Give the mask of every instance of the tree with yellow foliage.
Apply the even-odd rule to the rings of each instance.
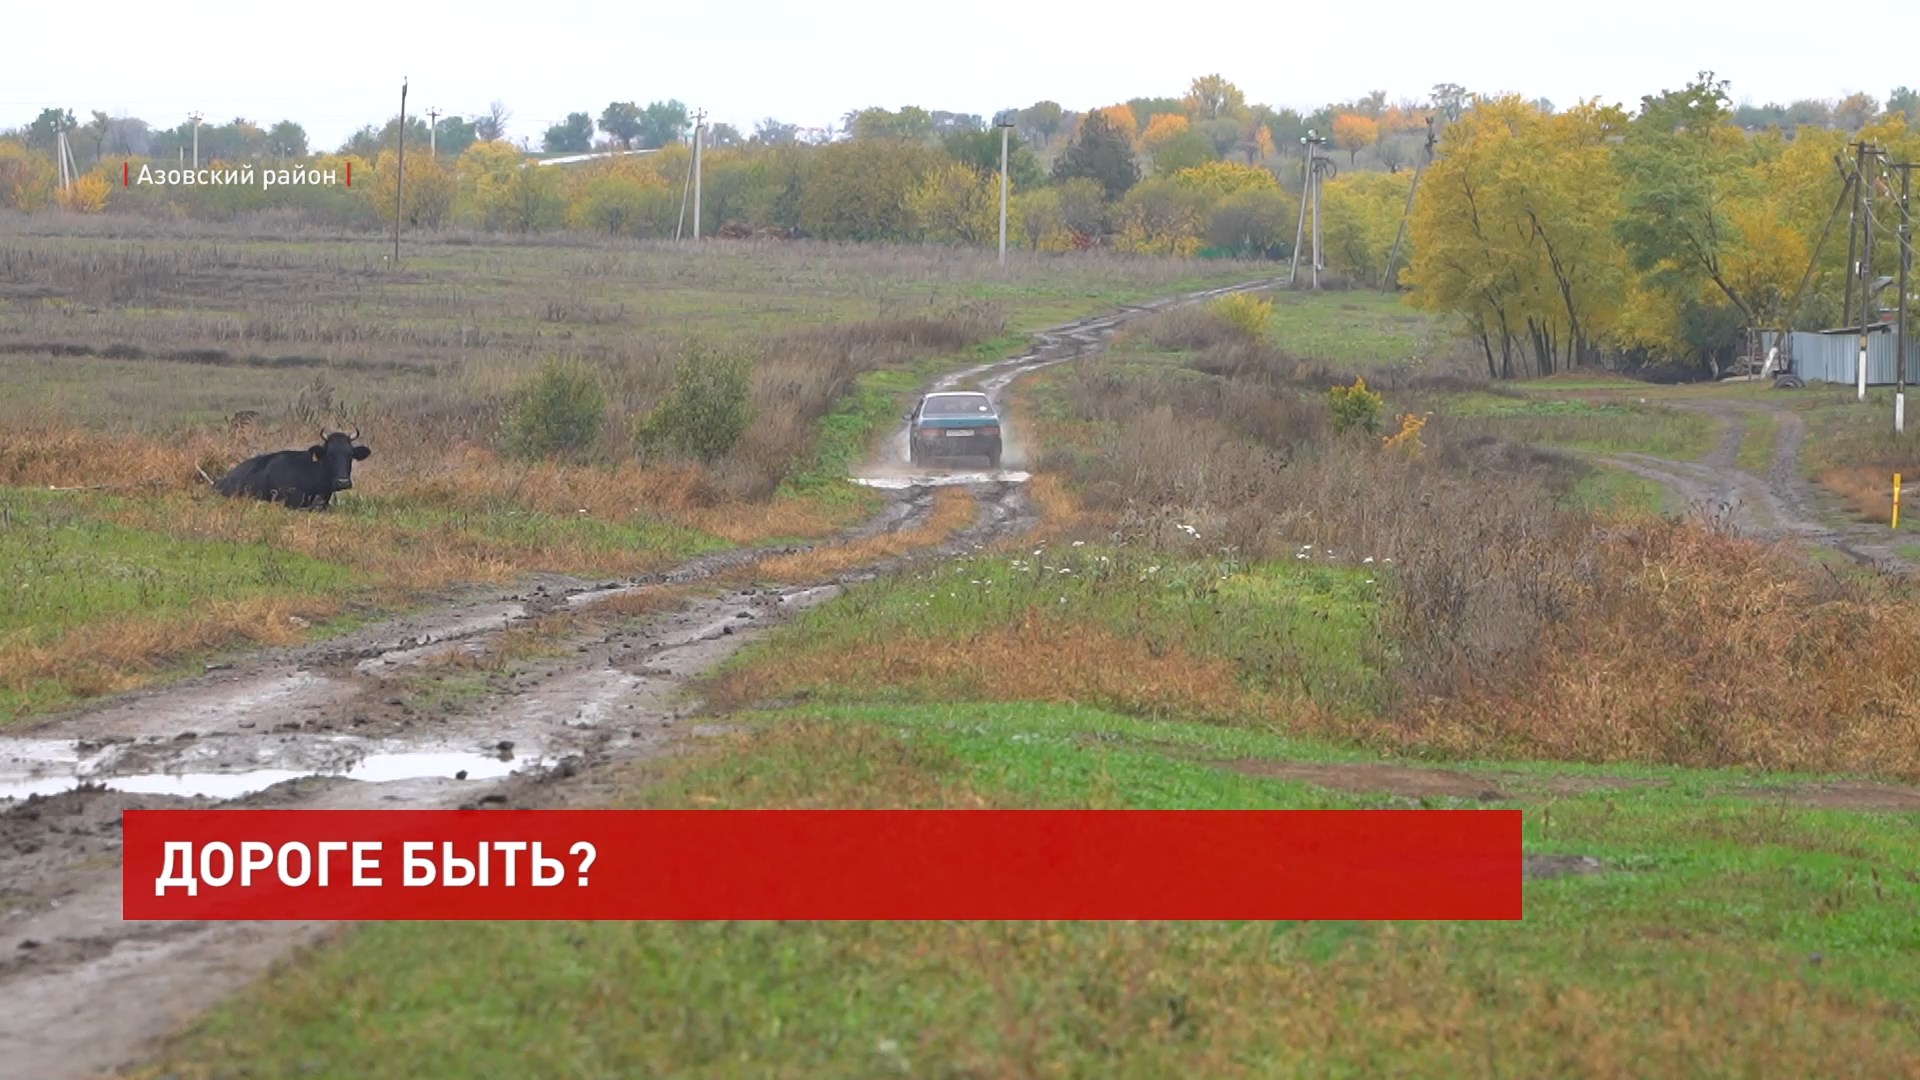
[[[908,202],[922,236],[932,241],[969,245],[984,245],[998,238],[998,183],[963,163],[950,161],[931,170],[911,193]]]
[[[76,179],[70,188],[60,190],[57,195],[58,204],[65,210],[86,214],[97,214],[104,210],[113,184],[106,176],[96,171],[84,175]]]
[[[1341,113],[1333,118],[1332,133],[1335,144],[1350,153],[1350,165],[1357,160],[1357,154],[1378,141],[1380,130],[1378,122],[1371,118],[1354,113]]]
[[[52,201],[57,180],[57,171],[51,158],[39,153],[15,140],[0,140],[0,205],[31,213]]]
[[[1213,202],[1232,193],[1248,190],[1277,190],[1279,185],[1272,173],[1263,168],[1223,161],[1214,161],[1172,172],[1168,178],[1171,182],[1184,188],[1204,195]]]
[[[1104,118],[1111,127],[1127,139],[1130,144],[1137,140],[1139,133],[1137,121],[1131,107],[1123,103],[1094,110],[1094,113]]]
[[[1178,114],[1163,113],[1154,115],[1138,139],[1139,146],[1150,155],[1171,139],[1189,130],[1189,123],[1186,117]]]

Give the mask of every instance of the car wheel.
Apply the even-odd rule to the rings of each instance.
[[[999,470],[1001,467],[1001,453],[997,451],[989,455],[988,459],[991,470]]]

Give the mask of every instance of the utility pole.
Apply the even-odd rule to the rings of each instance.
[[[1319,271],[1325,266],[1322,256],[1320,213],[1320,189],[1323,177],[1336,171],[1333,162],[1319,155],[1319,147],[1328,141],[1312,130],[1300,139],[1307,149],[1301,218],[1296,233],[1296,242],[1289,283],[1290,287],[1297,275],[1300,248],[1309,213],[1312,221],[1311,234],[1312,259],[1310,265],[1312,289],[1317,291],[1319,287]]]
[[[1859,209],[1860,190],[1865,182],[1863,159],[1865,148],[1864,142],[1857,142],[1851,146],[1855,153],[1853,175],[1853,200],[1849,206],[1849,231],[1848,252],[1844,282],[1842,327],[1852,324],[1852,309],[1853,285],[1857,270]]]
[[[1423,160],[1416,164],[1401,222],[1386,265],[1380,287],[1383,292],[1388,290],[1399,251],[1403,243],[1418,183],[1425,166],[1431,163],[1437,139],[1434,128],[1434,118],[1430,115],[1426,120],[1427,131]]]
[[[430,136],[430,157],[437,157],[437,117],[443,113],[436,107],[432,107],[424,111],[430,120],[429,132]]]
[[[693,238],[697,243],[701,234],[701,184],[702,176],[701,163],[704,121],[706,114],[704,110],[698,110],[695,115],[695,125],[692,157],[693,175]]]
[[[1310,148],[1303,165],[1303,181],[1301,205],[1296,230],[1296,238],[1292,254],[1289,278],[1289,288],[1293,287],[1297,278],[1298,261],[1305,236],[1305,226],[1309,193],[1311,188],[1312,162]],[[1304,146],[1307,142],[1307,137],[1303,137],[1301,141]],[[1313,136],[1311,130],[1308,137]]]
[[[998,258],[1000,263],[1004,264],[1006,256],[1008,207],[1008,175],[1009,133],[1013,125],[1012,113],[1002,113],[996,120],[996,125],[1000,128],[1002,135],[1000,179],[999,238]]]
[[[1860,186],[1862,242],[1860,264],[1858,269],[1861,279],[1860,327],[1857,378],[1857,400],[1865,402],[1868,378],[1869,328],[1875,306],[1872,273],[1873,232],[1871,202],[1873,183],[1863,172]],[[1862,146],[1861,154],[1862,165],[1879,151]]]
[[[397,139],[398,148],[396,168],[396,196],[394,234],[393,268],[397,270],[400,262],[400,242],[401,222],[404,215],[404,201],[403,197],[406,103],[408,79],[403,76]]]
[[[190,114],[189,119],[193,126],[192,140],[193,154],[193,168],[197,173],[198,167],[198,131],[203,119],[202,113],[197,112]]]
[[[1901,174],[1901,184],[1899,200],[1900,218],[1897,234],[1898,252],[1896,338],[1896,373],[1897,383],[1894,421],[1896,434],[1904,433],[1904,397],[1907,336],[1908,276],[1911,259],[1910,179],[1913,162],[1898,164]]]

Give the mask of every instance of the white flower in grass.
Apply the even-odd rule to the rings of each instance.
[[[1368,556],[1362,560],[1363,564],[1371,564],[1375,562],[1374,557]]]
[[[1071,546],[1076,548],[1085,546],[1085,542],[1081,540],[1073,541]]]

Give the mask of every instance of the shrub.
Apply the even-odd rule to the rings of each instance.
[[[716,355],[698,347],[690,348],[675,367],[674,386],[668,397],[641,423],[636,433],[643,447],[653,451],[669,451],[711,463],[731,451],[746,431],[751,418],[751,365],[746,357],[735,355]]]
[[[1371,434],[1377,434],[1383,402],[1381,395],[1368,389],[1363,377],[1357,377],[1351,386],[1336,386],[1329,389],[1328,396],[1336,435],[1357,427]]]
[[[550,359],[541,372],[517,391],[506,422],[504,446],[508,453],[522,457],[576,455],[587,449],[600,434],[607,397],[592,372],[577,364]]]
[[[1260,299],[1250,293],[1237,293],[1214,300],[1211,305],[1215,314],[1239,332],[1256,339],[1262,337],[1272,309],[1272,301]]]

